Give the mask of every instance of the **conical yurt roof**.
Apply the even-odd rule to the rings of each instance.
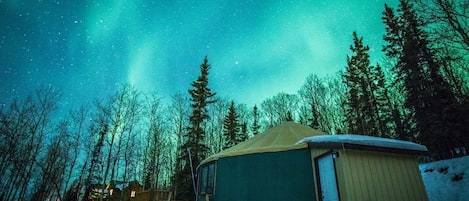
[[[304,138],[313,136],[318,135],[325,135],[326,133],[311,128],[303,125],[292,122],[285,122],[277,126],[271,128],[262,133],[255,136],[247,140],[232,147],[222,151],[217,154],[211,156],[204,160],[201,164],[203,164],[225,157],[234,156],[257,153],[272,152],[277,152],[298,149],[307,148],[307,143],[295,144],[300,140]]]

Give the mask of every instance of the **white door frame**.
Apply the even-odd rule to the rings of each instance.
[[[338,155],[338,153],[332,150],[331,150],[319,156],[314,159],[315,164],[317,187],[319,201],[340,201],[340,197],[337,178],[335,161]]]

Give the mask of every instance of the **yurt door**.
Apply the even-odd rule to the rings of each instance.
[[[320,156],[316,159],[316,164],[319,182],[319,199],[322,201],[339,201],[339,196],[337,184],[336,174],[335,170],[334,155],[333,153],[330,153]]]

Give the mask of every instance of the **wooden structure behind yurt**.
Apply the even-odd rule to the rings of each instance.
[[[123,189],[122,194],[122,201],[135,201],[136,199],[137,192],[143,191],[141,190],[143,189],[142,186],[137,182],[139,181],[131,181],[128,186]]]

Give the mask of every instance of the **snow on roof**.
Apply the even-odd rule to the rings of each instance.
[[[344,145],[358,145],[371,147],[386,148],[394,149],[407,150],[419,152],[427,152],[428,150],[426,146],[406,141],[386,138],[376,137],[363,135],[343,134],[339,134],[337,135],[327,135],[307,137],[297,142],[297,144],[306,143],[313,147],[317,147],[334,146],[344,147]]]

